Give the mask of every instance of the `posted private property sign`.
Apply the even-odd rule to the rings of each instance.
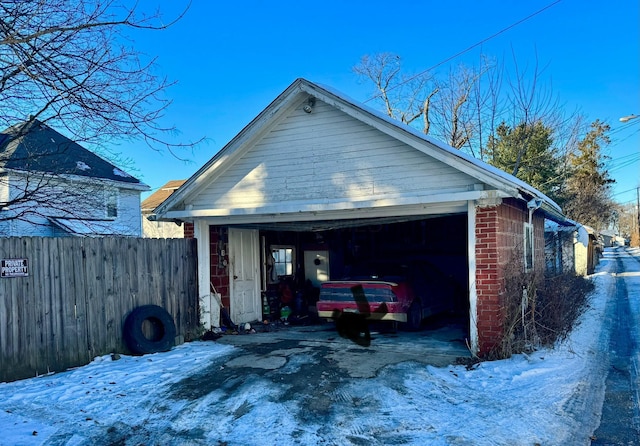
[[[7,277],[24,277],[28,276],[28,259],[0,259],[0,277],[4,278]]]

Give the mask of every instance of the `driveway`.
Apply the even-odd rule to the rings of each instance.
[[[276,331],[243,335],[223,335],[217,342],[238,347],[238,353],[224,364],[224,367],[233,369],[233,373],[243,373],[242,368],[255,371],[271,371],[287,367],[296,355],[303,355],[308,358],[308,367],[325,372],[352,378],[371,378],[377,376],[379,370],[389,365],[410,361],[439,367],[455,364],[459,357],[470,358],[470,353],[466,346],[464,330],[457,324],[443,324],[438,328],[414,332],[392,331],[373,331],[370,342],[362,338],[349,338],[338,335],[334,325],[330,323],[323,324],[303,327],[288,327]]]
[[[336,412],[344,412],[352,424],[360,411],[371,412],[372,421],[378,417],[375,413],[377,406],[371,403],[376,391],[370,388],[375,379],[382,379],[386,387],[404,392],[406,376],[404,372],[394,373],[391,367],[405,364],[411,371],[421,364],[441,367],[456,363],[460,357],[469,358],[470,354],[465,345],[463,330],[457,325],[444,325],[436,329],[413,332],[385,332],[372,330],[370,343],[338,336],[333,323],[306,327],[289,327],[271,332],[240,335],[225,335],[214,342],[235,347],[231,352],[215,361],[208,367],[173,385],[169,392],[169,398],[178,401],[205,401],[214,395],[216,401],[226,401],[226,410],[232,410],[228,417],[234,420],[227,428],[236,435],[235,421],[254,416],[256,401],[261,401],[266,413],[255,421],[264,424],[265,418],[282,416],[283,435],[298,444],[317,441],[333,429],[330,422]],[[348,433],[344,444],[372,444],[371,428],[357,423],[354,428],[347,428]],[[394,429],[374,444],[405,444],[408,440]],[[274,404],[287,408],[286,414],[272,410]],[[319,434],[315,432],[317,424],[325,426],[326,433]],[[289,425],[285,420],[296,419],[295,425]]]

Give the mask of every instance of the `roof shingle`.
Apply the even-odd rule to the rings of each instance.
[[[38,172],[56,175],[69,174],[95,178],[99,178],[128,183],[141,183],[140,181],[94,153],[86,149],[38,120],[32,120],[9,128],[0,133],[0,168],[10,169],[28,172]]]

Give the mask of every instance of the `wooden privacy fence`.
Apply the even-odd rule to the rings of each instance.
[[[173,316],[178,334],[188,339],[193,338],[199,325],[198,311],[196,242],[192,239],[82,238],[52,238],[26,237],[22,238],[0,238],[0,260],[4,266],[0,280],[0,382],[20,379],[89,363],[97,356],[115,352],[129,353],[123,341],[122,328],[126,317],[134,308],[147,304],[160,305]]]

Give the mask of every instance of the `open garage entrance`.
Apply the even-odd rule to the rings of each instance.
[[[279,318],[281,309],[287,307],[293,316],[308,317],[312,320],[317,316],[316,307],[322,283],[356,277],[379,277],[390,276],[407,279],[418,295],[424,295],[431,308],[422,323],[424,328],[445,322],[459,324],[468,337],[469,326],[467,214],[412,218],[403,217],[401,221],[373,219],[346,220],[308,224],[279,224],[277,228],[260,226],[259,231],[262,272],[262,291],[270,310],[269,319]]]

